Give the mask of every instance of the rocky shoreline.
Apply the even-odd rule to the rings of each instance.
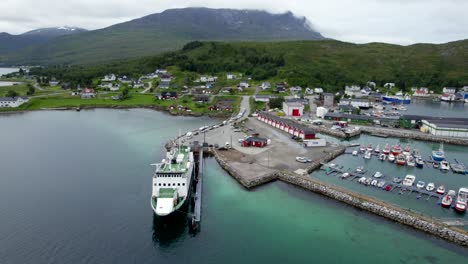
[[[209,148],[206,152],[213,155],[223,169],[227,172],[243,186],[248,189],[251,189],[266,183],[279,180],[328,197],[355,207],[386,218],[392,221],[409,226],[416,229],[435,236],[464,247],[468,247],[468,233],[464,230],[449,226],[437,220],[418,215],[400,208],[372,198],[365,195],[359,194],[312,178],[308,176],[303,176],[287,171],[278,171],[250,180],[246,180],[241,173],[233,169],[229,164],[217,150]],[[318,169],[322,164],[334,159],[340,155],[345,151],[345,146],[333,152],[328,154],[325,158],[315,161],[306,169],[309,173],[314,170]]]

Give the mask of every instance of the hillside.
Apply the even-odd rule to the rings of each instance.
[[[184,71],[218,74],[231,71],[244,73],[251,76],[257,80],[285,80],[294,85],[323,87],[330,91],[342,89],[345,84],[363,84],[370,80],[376,81],[379,86],[387,82],[395,82],[403,89],[413,86],[427,86],[432,88],[439,89],[444,86],[457,86],[468,85],[468,40],[458,41],[440,45],[420,44],[409,46],[402,46],[377,43],[360,45],[330,40],[304,41],[259,43],[250,42],[234,43],[212,42],[194,42],[187,45],[182,50],[161,55],[132,60],[86,67],[47,68],[37,73],[78,82],[95,78],[111,72],[118,74],[124,74],[136,77],[153,71],[157,68],[172,66],[176,66]]]
[[[0,33],[0,54],[6,54],[12,52],[21,50],[25,48],[44,44],[51,40],[62,36],[71,35],[82,33],[87,30],[79,28],[71,27],[58,27],[56,28],[43,28],[34,30],[18,35],[13,35],[6,33]]]
[[[59,38],[42,45],[36,45],[7,54],[0,51],[0,62],[7,64],[89,64],[106,62],[117,59],[141,57],[178,49],[188,42],[196,40],[237,41],[270,41],[323,39],[322,35],[311,28],[310,22],[303,18],[296,17],[290,12],[282,14],[272,14],[264,11],[250,10],[216,9],[200,8],[186,8],[182,9],[170,9],[158,14],[154,14],[99,30],[90,31],[83,34]]]

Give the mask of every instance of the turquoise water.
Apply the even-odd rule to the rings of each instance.
[[[206,159],[201,231],[195,235],[189,233],[184,217],[169,223],[162,223],[154,219],[150,205],[151,185],[151,163],[162,159],[164,142],[179,132],[209,124],[214,120],[171,116],[148,110],[95,110],[76,112],[38,112],[0,116],[1,159],[0,193],[0,263],[257,263],[261,262],[282,263],[373,263],[378,261],[388,263],[465,263],[468,259],[466,250],[427,235],[323,197],[279,182],[266,185],[248,192],[221,169],[214,159]]]
[[[357,166],[364,166],[364,169],[369,171],[368,176],[378,171],[387,176],[383,179],[388,182],[392,181],[394,177],[404,178],[408,173],[416,176],[416,182],[420,180],[424,181],[425,183],[434,182],[436,186],[444,185],[447,191],[451,189],[457,191],[461,187],[468,186],[468,175],[454,174],[452,171],[444,173],[428,165],[421,169],[415,167],[401,166],[385,161],[380,161],[375,156],[370,160],[363,159],[362,156],[343,155],[332,161],[332,162],[351,170],[354,171]],[[416,194],[406,195],[399,195],[397,191],[391,192],[387,192],[374,187],[366,186],[357,183],[357,181],[343,180],[336,176],[326,175],[325,171],[315,171],[311,175],[324,181],[348,188],[354,191],[367,194],[392,203],[404,208],[406,208],[434,217],[445,220],[454,219],[464,219],[468,220],[467,214],[459,214],[452,210],[443,209],[437,204],[438,200],[434,198],[426,200],[427,196],[423,196],[418,200]],[[403,147],[408,144],[419,151],[424,159],[428,160],[433,149],[438,149],[440,145],[436,143],[431,143],[413,140],[409,140],[394,138],[381,138],[365,135],[360,136],[362,137],[352,139],[349,143],[361,143],[366,145],[371,142],[374,147],[379,143],[381,150],[387,142],[391,145],[398,143]],[[446,144],[444,148],[448,162],[452,162],[456,159],[460,162],[468,166],[468,152],[466,152],[466,147]],[[350,151],[357,149],[357,147],[347,149]]]

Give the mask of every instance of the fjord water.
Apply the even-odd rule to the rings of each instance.
[[[4,68],[0,67],[0,76],[2,75],[11,73],[19,71],[19,68]]]
[[[201,233],[190,235],[184,220],[161,224],[154,220],[149,201],[151,193],[151,163],[160,160],[164,154],[163,144],[180,130],[195,128],[214,122],[213,120],[171,116],[147,110],[94,110],[77,112],[39,112],[9,115],[0,115],[0,135],[2,143],[0,150],[1,173],[0,178],[0,263],[257,263],[261,262],[278,263],[374,263],[381,260],[387,263],[465,263],[468,259],[468,251],[453,245],[323,197],[282,183],[272,183],[250,191],[244,189],[221,169],[213,159],[206,159]]]

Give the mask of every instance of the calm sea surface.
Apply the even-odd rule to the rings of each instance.
[[[12,73],[15,72],[19,71],[19,68],[1,68],[0,66],[0,76],[4,74]]]
[[[468,257],[467,250],[325,198],[281,183],[273,183],[247,192],[221,169],[213,159],[206,159],[201,233],[190,235],[184,219],[163,225],[154,219],[150,204],[152,170],[149,164],[163,158],[163,144],[178,132],[212,123],[209,119],[175,117],[148,110],[94,110],[77,112],[38,112],[0,116],[0,165],[0,263],[307,263],[445,263],[467,263]]]

